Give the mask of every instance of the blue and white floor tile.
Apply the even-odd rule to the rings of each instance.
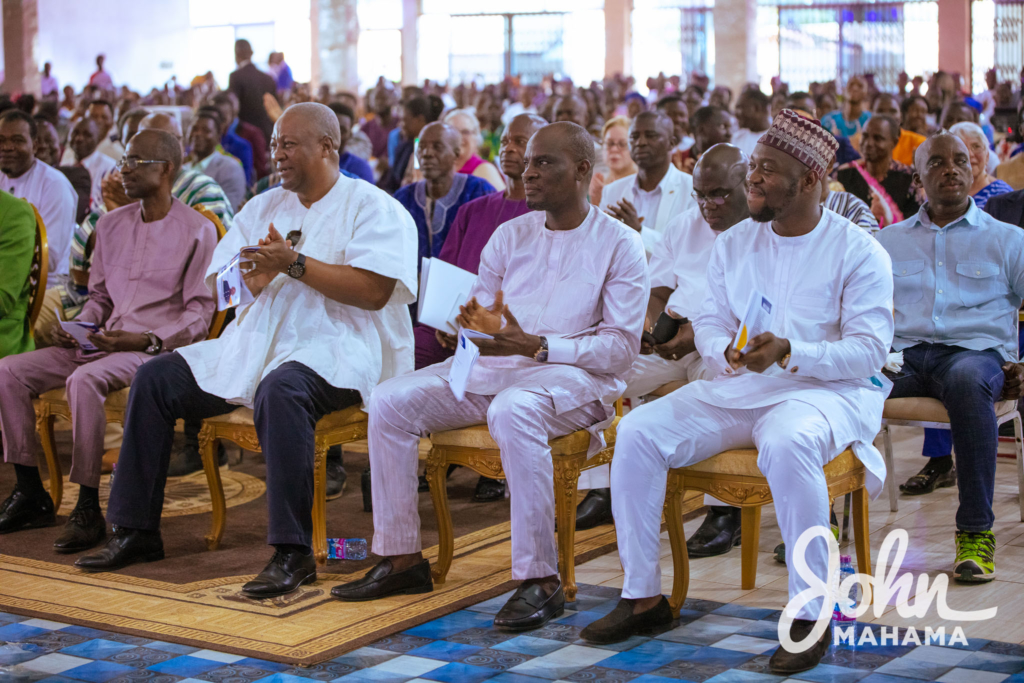
[[[637,637],[613,646],[591,646],[578,639],[581,628],[613,609],[620,591],[610,587],[582,585],[575,608],[540,630],[518,635],[493,630],[491,618],[508,597],[504,595],[394,635],[330,661],[308,667],[299,667],[59,623],[0,613],[0,683],[308,683],[312,680],[351,683],[481,683],[545,683],[550,681],[660,683],[683,680],[698,683],[920,683],[1024,683],[1024,646],[972,638],[968,647],[913,646],[833,646],[817,668],[788,679],[770,674],[767,660],[778,645],[776,634],[777,611],[702,600],[687,601],[677,626],[653,637]]]

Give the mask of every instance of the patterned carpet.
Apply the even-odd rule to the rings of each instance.
[[[614,646],[589,646],[577,638],[582,627],[614,608],[619,590],[604,587],[582,586],[575,608],[542,629],[518,636],[493,630],[492,617],[508,596],[503,595],[393,635],[327,662],[303,667],[35,619],[28,619],[0,612],[0,683],[254,683],[306,683],[311,680],[392,683],[431,681],[454,683],[540,683],[544,680],[652,683],[685,680],[697,683],[777,683],[784,678],[768,674],[767,660],[778,644],[776,638],[778,612],[701,600],[686,601],[679,623],[654,638],[638,637]],[[814,683],[912,683],[924,681],[947,683],[1019,683],[1024,680],[1024,646],[972,638],[967,646],[834,645],[818,667],[793,679]],[[873,628],[880,642],[879,626],[858,625],[858,629]]]

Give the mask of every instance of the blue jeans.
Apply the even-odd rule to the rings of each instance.
[[[956,517],[957,528],[963,531],[985,531],[991,529],[994,519],[992,508],[994,489],[998,432],[994,406],[1003,389],[1004,375],[1001,368],[1004,361],[996,350],[975,351],[953,346],[923,343],[904,350],[904,364],[901,372],[894,377],[894,386],[889,398],[928,397],[942,401],[950,416],[952,443],[954,447],[960,502]]]
[[[949,456],[952,452],[953,442],[950,430],[932,429],[926,429],[922,451],[922,455],[926,457],[940,457]],[[1019,353],[1018,358],[1024,357],[1024,325],[1020,325],[1018,332],[1018,339]]]

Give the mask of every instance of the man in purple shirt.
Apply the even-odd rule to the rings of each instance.
[[[144,130],[132,138],[120,167],[127,197],[140,201],[105,214],[98,222],[90,272],[89,299],[75,322],[93,323],[99,330],[87,338],[98,350],[88,353],[58,325],[53,328],[53,347],[0,359],[0,418],[5,460],[14,464],[18,481],[12,494],[0,506],[0,534],[52,525],[56,522],[53,503],[43,487],[35,458],[39,446],[32,400],[45,391],[65,386],[73,416],[73,462],[69,480],[81,486],[77,505],[54,545],[56,552],[67,553],[91,549],[105,537],[106,527],[98,496],[106,422],[104,404],[107,394],[129,386],[139,366],[152,357],[201,340],[206,336],[216,304],[203,279],[218,239],[213,224],[170,194],[182,162],[182,148],[175,137],[163,131]]]
[[[504,192],[494,192],[466,203],[459,209],[438,257],[472,273],[478,272],[482,251],[498,226],[529,211],[522,177],[525,170],[524,154],[530,137],[548,122],[536,114],[520,114],[513,119],[502,135],[499,155],[501,170],[509,182]],[[417,352],[417,368],[441,362],[454,353],[454,337],[450,337],[423,325],[416,325],[414,329]],[[502,482],[481,476],[477,484],[474,496],[475,502],[489,502],[504,499],[505,487]]]

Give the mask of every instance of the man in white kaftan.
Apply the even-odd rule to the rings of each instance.
[[[643,627],[672,620],[659,581],[660,521],[668,470],[694,464],[729,449],[758,448],[758,467],[769,481],[784,542],[792,549],[803,532],[818,526],[828,529],[830,502],[822,467],[851,445],[868,472],[867,487],[872,496],[881,489],[886,467],[871,443],[880,425],[883,403],[892,384],[880,373],[893,338],[891,261],[879,244],[853,223],[819,206],[820,180],[835,153],[835,142],[819,124],[784,109],[754,150],[747,177],[747,198],[752,217],[734,227],[716,241],[707,271],[708,290],[694,327],[697,350],[718,376],[712,381],[692,383],[627,415],[619,425],[612,475],[613,503],[625,580],[620,605],[608,616],[587,627],[580,636],[595,643],[622,640]],[[772,302],[770,330],[751,339],[741,353],[732,346],[754,291]],[[827,628],[824,637],[805,652],[793,653],[780,646],[769,663],[774,673],[790,674],[816,666],[832,638]],[[799,608],[790,634],[797,643],[809,635],[823,605],[820,597]],[[827,583],[828,548],[820,536],[809,544],[805,558],[812,572]],[[795,570],[789,576],[790,598],[809,586]]]
[[[461,324],[495,334],[494,341],[478,340],[482,355],[469,378],[464,401],[456,399],[447,382],[451,359],[380,385],[370,403],[369,451],[373,473],[374,525],[373,551],[387,559],[358,581],[335,588],[331,593],[343,600],[376,599],[397,593],[431,591],[429,565],[422,559],[417,498],[418,439],[431,433],[486,423],[500,450],[512,500],[512,576],[525,582],[494,620],[497,627],[521,630],[538,627],[560,612],[565,601],[558,581],[554,521],[553,469],[548,440],[583,428],[591,431],[591,454],[602,448],[601,431],[613,419],[613,404],[625,388],[624,377],[638,354],[649,287],[644,249],[637,233],[585,201],[594,157],[592,142],[584,129],[566,121],[541,128],[530,140],[524,177],[528,206],[535,210],[501,225],[482,252],[479,275]],[[504,308],[492,304],[503,296]],[[507,326],[499,327],[502,312]]]
[[[371,185],[339,175],[337,150],[340,133],[336,116],[324,105],[309,103],[291,106],[277,122],[271,148],[284,185],[252,199],[235,218],[235,227],[218,244],[206,279],[215,288],[217,272],[246,246],[259,246],[245,281],[256,300],[242,308],[218,339],[200,342],[145,364],[132,385],[124,438],[107,518],[120,528],[103,553],[79,560],[78,565],[89,570],[106,570],[164,556],[159,533],[160,514],[175,419],[203,419],[231,412],[241,406],[250,408],[267,466],[268,542],[278,550],[262,573],[242,588],[249,598],[276,597],[317,579],[312,550],[314,424],[326,414],[367,401],[377,383],[413,369],[413,337],[408,305],[415,299],[417,238],[413,223],[401,205]]]
[[[645,397],[665,384],[713,379],[715,373],[702,359],[693,342],[692,320],[696,318],[706,290],[706,269],[715,241],[726,230],[749,216],[745,196],[746,156],[736,147],[726,144],[711,147],[696,165],[693,177],[695,205],[679,214],[668,224],[664,237],[655,247],[650,259],[651,297],[647,307],[646,326],[652,332],[662,312],[678,320],[684,320],[673,338],[659,345],[642,344],[641,352],[627,376],[624,397],[630,399],[632,408],[638,407]],[[609,464],[581,472],[579,489],[591,489],[576,510],[576,528],[581,531],[612,522]],[[722,545],[732,548],[732,534],[724,534]],[[721,506],[714,498],[707,497],[706,505]]]

